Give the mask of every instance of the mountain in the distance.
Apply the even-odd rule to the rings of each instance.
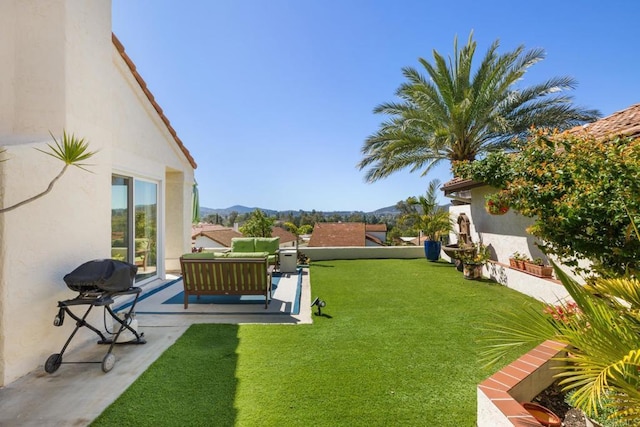
[[[287,210],[279,211],[255,207],[248,207],[240,205],[236,205],[226,208],[216,208],[200,207],[201,216],[203,217],[208,215],[215,214],[227,216],[234,211],[240,214],[250,213],[257,209],[259,209],[267,215],[270,216],[275,215],[279,212],[290,212],[295,215],[301,211],[299,210]],[[394,205],[364,213],[367,215],[375,215],[379,216],[384,215],[397,215],[399,212]],[[363,212],[361,211],[321,211],[322,213],[332,215],[330,214],[348,215],[355,212]]]
[[[257,209],[259,209],[267,215],[275,215],[278,211],[254,207],[248,207],[239,205],[235,205],[227,208],[214,208],[200,207],[201,216],[206,216],[212,214],[217,214],[227,216],[234,211],[240,214],[250,213]]]
[[[290,213],[295,216],[299,215],[301,212],[310,213],[310,211],[296,210],[283,210],[279,211],[255,207],[248,207],[240,205],[236,205],[226,208],[215,208],[200,207],[201,217],[213,214],[217,214],[223,216],[227,216],[234,211],[240,214],[250,213],[257,209],[259,209],[268,216],[273,216],[279,214],[286,214]],[[392,205],[368,212],[358,211],[316,211],[328,216],[334,215],[347,216],[355,213],[359,213],[370,216],[373,215],[379,217],[400,215],[400,211],[396,207],[396,205]],[[440,206],[443,208],[448,210],[449,204]]]

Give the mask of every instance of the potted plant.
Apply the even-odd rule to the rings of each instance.
[[[482,271],[483,267],[490,258],[490,253],[487,246],[480,244],[474,245],[475,251],[471,254],[464,254],[460,257],[463,264],[463,272],[464,278],[472,280],[482,278]]]
[[[501,192],[498,192],[485,196],[485,208],[488,213],[492,215],[502,215],[506,214],[509,210],[509,205]]]
[[[425,256],[430,261],[436,261],[440,258],[441,244],[441,240],[443,236],[448,235],[453,228],[453,223],[447,210],[438,205],[437,198],[437,192],[440,185],[440,181],[435,179],[430,182],[425,196],[413,197],[409,197],[406,202],[406,206],[408,210],[401,218],[401,222],[412,222],[415,228],[419,230],[425,238],[424,244]]]
[[[551,277],[553,271],[553,267],[544,264],[543,260],[540,258],[536,258],[532,261],[525,261],[525,270],[530,273],[539,277]]]
[[[524,262],[529,261],[529,257],[516,251],[512,255],[509,259],[510,265],[510,267],[516,269],[520,270],[525,271],[526,267]]]

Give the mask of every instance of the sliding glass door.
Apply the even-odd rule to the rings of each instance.
[[[112,213],[111,254],[112,258],[128,262],[138,266],[136,281],[142,280],[157,275],[158,219],[158,187],[157,183],[124,176],[112,175]]]

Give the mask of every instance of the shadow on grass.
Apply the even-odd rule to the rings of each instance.
[[[216,426],[231,427],[237,424],[237,410],[234,405],[237,388],[236,374],[238,362],[237,349],[239,344],[238,325],[215,325],[196,324],[191,326],[165,353],[104,412],[90,425],[95,426],[129,425],[209,425],[214,419]],[[162,395],[165,399],[153,399]]]
[[[333,268],[336,266],[329,264],[327,264],[319,262],[313,262],[313,267],[320,267]]]

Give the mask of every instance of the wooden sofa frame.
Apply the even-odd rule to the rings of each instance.
[[[268,258],[221,258],[193,259],[181,257],[180,261],[184,288],[184,308],[188,309],[188,297],[195,294],[198,298],[202,295],[265,295],[265,308],[266,310],[271,299],[273,266],[268,266]]]

